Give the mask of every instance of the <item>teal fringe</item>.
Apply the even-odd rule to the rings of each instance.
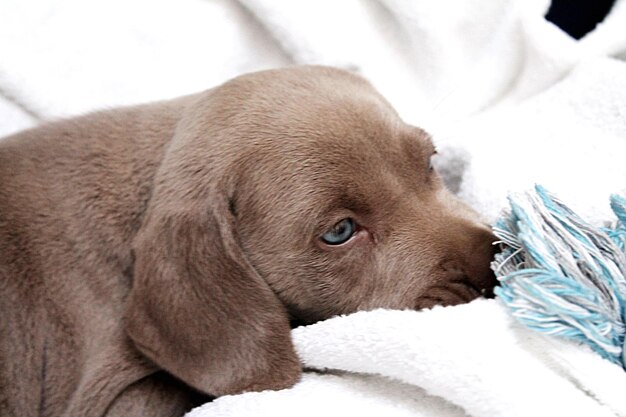
[[[570,339],[588,345],[603,357],[626,368],[625,344],[626,326],[626,199],[618,195],[611,196],[611,207],[617,217],[617,223],[611,228],[596,228],[587,223],[544,188],[537,185],[533,191],[509,198],[511,208],[492,228],[499,239],[502,250],[495,258],[492,266],[501,285],[495,289],[496,294],[508,307],[516,319],[526,326],[537,331]]]

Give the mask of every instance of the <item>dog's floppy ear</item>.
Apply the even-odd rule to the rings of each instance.
[[[176,161],[176,151],[170,150],[157,175],[146,218],[134,242],[135,263],[133,281],[127,304],[126,332],[140,351],[156,364],[195,388],[215,396],[264,389],[281,389],[293,385],[300,378],[301,368],[291,340],[289,320],[285,309],[268,285],[249,263],[239,245],[234,215],[231,211],[227,187],[210,180],[191,160]]]

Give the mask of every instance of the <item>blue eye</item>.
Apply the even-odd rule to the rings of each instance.
[[[347,218],[342,220],[333,226],[329,231],[322,235],[321,240],[325,243],[329,245],[339,245],[344,243],[348,241],[354,234],[356,230],[355,222],[351,218]]]

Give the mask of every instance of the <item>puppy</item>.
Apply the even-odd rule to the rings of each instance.
[[[435,149],[426,132],[403,123],[389,104],[363,79],[345,71],[322,67],[296,67],[244,75],[206,92],[169,101],[90,114],[41,126],[0,141],[0,411],[3,416],[181,415],[200,393],[216,396],[254,390],[289,388],[299,379],[302,370],[290,339],[290,321],[311,322],[362,309],[386,308],[411,309],[468,302],[496,284],[489,267],[494,237],[476,214],[447,192],[430,162]]]

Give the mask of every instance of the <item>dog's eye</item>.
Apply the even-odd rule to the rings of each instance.
[[[329,231],[322,235],[321,240],[325,243],[329,245],[338,245],[342,244],[346,242],[353,236],[356,231],[356,226],[354,221],[350,217],[342,220],[333,226]]]

